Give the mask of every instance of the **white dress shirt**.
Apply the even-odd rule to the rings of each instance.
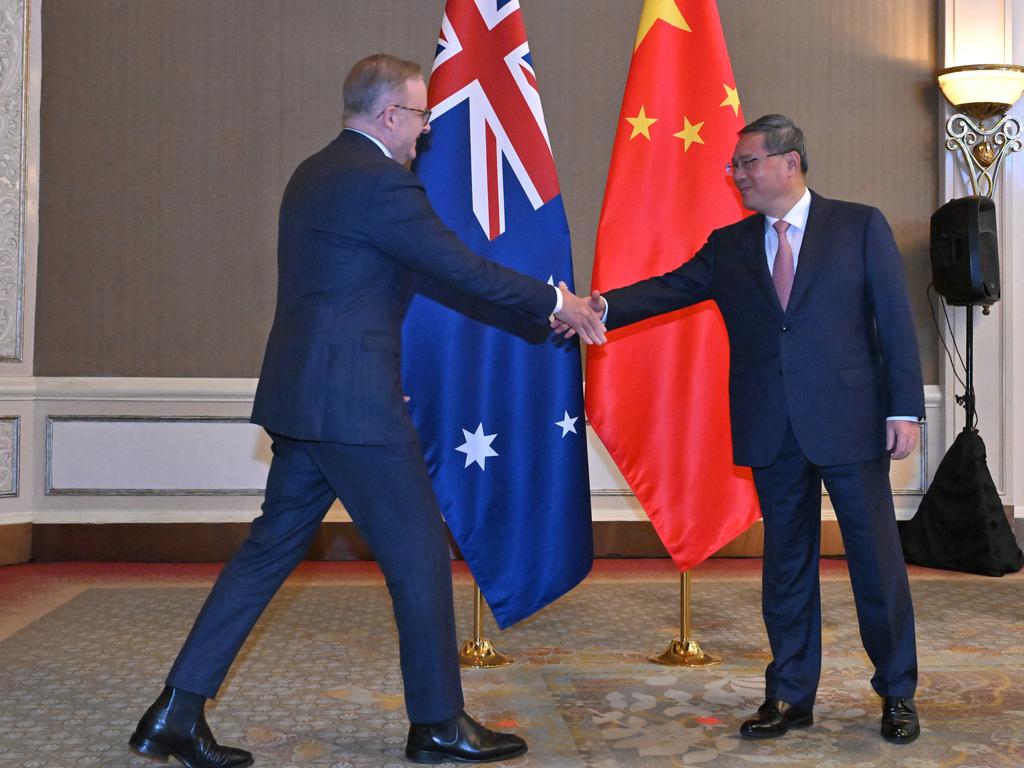
[[[798,267],[800,251],[809,213],[811,198],[810,191],[805,188],[804,194],[790,210],[781,218],[790,225],[785,234],[791,246],[793,256],[794,274]],[[775,256],[778,249],[778,232],[774,229],[774,225],[778,218],[765,215],[765,249],[769,272],[774,274],[774,266]]]

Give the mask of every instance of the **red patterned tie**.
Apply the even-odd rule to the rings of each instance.
[[[778,234],[778,246],[775,257],[772,278],[781,306],[785,310],[789,300],[794,280],[794,262],[792,248],[785,233],[791,225],[787,222],[780,219],[774,223],[773,227]]]

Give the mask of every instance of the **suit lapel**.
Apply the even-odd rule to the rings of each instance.
[[[743,250],[747,254],[746,267],[751,276],[752,281],[768,303],[781,313],[781,309],[768,266],[765,251],[765,217],[759,213],[746,218],[747,230],[742,234]]]
[[[787,308],[787,312],[798,304],[817,271],[825,259],[828,245],[828,222],[832,211],[828,200],[821,197],[812,191],[812,198],[809,211],[807,225],[801,244],[793,287]]]

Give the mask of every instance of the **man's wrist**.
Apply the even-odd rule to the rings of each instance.
[[[554,315],[561,311],[563,307],[564,302],[562,293],[560,289],[556,286],[552,286],[556,293],[556,302],[551,314]]]

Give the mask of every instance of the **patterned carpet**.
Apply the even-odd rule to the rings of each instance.
[[[879,701],[868,686],[869,670],[860,645],[848,582],[832,579],[823,582],[826,656],[814,727],[768,742],[744,742],[735,734],[739,723],[760,704],[767,645],[759,613],[759,586],[755,580],[694,579],[693,613],[698,641],[727,659],[723,665],[703,670],[674,670],[643,663],[678,633],[678,581],[589,581],[553,607],[504,633],[488,632],[500,649],[518,658],[511,668],[464,672],[469,711],[492,726],[517,730],[529,740],[530,752],[507,766],[586,766],[590,768],[694,766],[713,768],[874,766],[992,768],[1024,766],[1024,628],[1021,579],[959,578],[914,579],[922,676],[918,699],[922,714],[923,737],[910,747],[891,746],[878,737]],[[401,766],[406,727],[396,657],[396,639],[383,585],[357,579],[350,585],[285,587],[246,647],[208,719],[219,739],[254,750],[259,768],[341,768]],[[138,717],[161,687],[162,678],[207,591],[205,586],[90,587],[0,642],[0,767],[45,768],[152,765],[128,752],[126,741]],[[455,590],[461,629],[470,630],[471,589],[462,582]]]

